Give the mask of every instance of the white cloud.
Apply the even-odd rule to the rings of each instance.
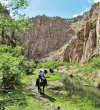
[[[83,11],[82,13],[75,14],[74,13],[73,18],[83,14]]]
[[[86,0],[89,2],[94,2],[95,3],[100,2],[100,0]]]
[[[80,14],[75,14],[74,13],[73,18],[78,16]]]
[[[8,0],[0,0],[0,3],[4,4],[8,4]]]
[[[86,8],[83,12],[74,14],[73,17],[76,17],[83,14],[83,13],[88,11],[90,9]]]
[[[94,3],[100,2],[100,0],[94,0]]]

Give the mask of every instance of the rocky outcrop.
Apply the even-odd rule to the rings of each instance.
[[[70,26],[70,22],[68,22],[64,19],[58,18],[59,17],[50,18],[46,16],[37,16],[37,17],[33,19],[33,25],[27,32],[22,40],[22,43],[25,47],[25,51],[24,53],[26,57],[30,58],[37,57],[39,58],[46,57],[49,52],[53,51],[58,49],[65,44],[68,43],[71,38],[75,33],[71,28]]]
[[[97,53],[100,53],[100,14],[98,14],[97,24],[96,25],[96,29],[97,41]]]
[[[85,63],[87,61],[95,54],[96,48],[96,33],[95,28],[93,31],[92,29],[89,33],[89,36],[87,42],[86,43],[84,42],[83,48],[83,52],[81,60],[81,62]]]
[[[51,18],[44,16],[37,16],[37,17],[33,19],[33,26],[28,30],[27,31],[22,39],[22,44],[23,44],[25,48],[24,55],[29,58],[37,58],[41,59],[42,58],[47,60],[54,59],[58,59],[72,62],[72,61],[84,63],[88,61],[93,55],[98,54],[100,53],[100,22],[99,7],[99,3],[95,3],[97,4],[94,4],[90,10],[91,11],[86,12],[81,16],[76,17],[72,19],[64,19],[57,17]]]

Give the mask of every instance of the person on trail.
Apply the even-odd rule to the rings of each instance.
[[[41,83],[44,79],[46,86],[48,85],[47,82],[45,75],[47,72],[47,70],[45,73],[45,70],[40,70],[38,73],[38,77],[36,81],[36,86],[38,86],[40,81]]]
[[[39,70],[41,71],[38,72],[38,76],[40,77],[44,76],[44,71]]]

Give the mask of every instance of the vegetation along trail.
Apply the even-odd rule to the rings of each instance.
[[[34,4],[36,7],[36,11],[37,13],[37,8],[41,7],[40,5],[44,4],[42,0],[36,0],[36,2],[30,4],[33,0],[0,0],[0,110],[100,110],[100,0],[92,0],[88,3],[92,4],[93,1],[98,3],[94,3],[89,10],[85,12],[81,15],[67,19],[68,18],[62,18],[55,15],[54,17],[44,15],[40,16],[33,17],[27,17],[23,10],[27,8],[30,5]],[[52,4],[46,5],[47,1],[51,0],[46,0],[44,7],[43,5],[43,11],[45,7],[54,9]],[[44,90],[44,96],[41,92],[41,86],[46,86]],[[79,1],[73,1],[73,3],[69,0],[66,4],[67,6],[69,1],[71,5]],[[55,6],[59,6],[58,4],[60,0],[54,0],[58,2]],[[85,0],[84,4],[87,5],[87,1],[91,0]],[[40,4],[39,7],[36,4],[38,1]],[[61,4],[62,3],[67,0],[62,0]],[[33,12],[33,16],[34,14],[33,10],[28,12]],[[76,9],[72,6],[70,8]],[[23,14],[19,12],[22,10]],[[82,4],[80,3],[77,8]],[[64,12],[58,11],[64,14]]]

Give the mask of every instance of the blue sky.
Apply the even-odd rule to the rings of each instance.
[[[26,13],[27,16],[32,17],[33,17],[37,15],[41,15],[54,16],[59,16],[63,18],[70,18],[77,15],[82,13],[83,12],[89,9],[94,2],[91,0],[31,0],[30,6],[24,11],[22,12]]]
[[[23,12],[21,9],[21,13],[25,13],[27,16],[31,17],[35,17],[37,15],[43,15],[52,16],[50,17],[54,16],[58,16],[64,18],[70,18],[74,16],[76,16],[83,13],[84,12],[89,9],[90,9],[91,5],[95,2],[96,2],[100,1],[100,0],[31,0],[30,6],[25,10]],[[0,2],[5,2],[3,1],[7,2],[9,0],[0,0]]]

